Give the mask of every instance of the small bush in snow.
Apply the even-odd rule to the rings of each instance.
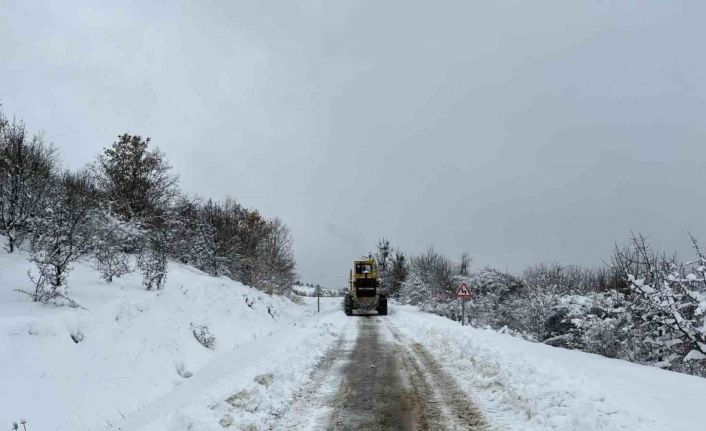
[[[209,330],[208,326],[196,324],[192,323],[191,326],[193,334],[196,339],[200,344],[209,349],[215,349],[216,338]]]
[[[79,330],[76,331],[71,333],[70,335],[72,340],[77,344],[84,340],[85,337],[83,333]]]
[[[103,280],[108,283],[111,283],[115,277],[119,277],[130,272],[130,268],[128,262],[128,256],[119,249],[111,247],[107,247],[96,250],[97,267]]]
[[[107,211],[102,211],[97,218],[95,253],[97,263],[96,267],[99,271],[102,277],[107,283],[111,283],[114,277],[119,277],[130,272],[129,262],[129,256],[124,250],[126,245],[134,243],[140,233],[138,228],[130,223],[120,221],[117,217]]]
[[[147,233],[147,244],[138,257],[138,267],[140,268],[143,278],[143,284],[147,290],[158,290],[162,288],[166,280],[167,268],[167,243],[166,232],[158,230]]]

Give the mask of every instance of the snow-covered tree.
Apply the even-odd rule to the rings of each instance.
[[[87,172],[72,173],[67,171],[60,175],[50,189],[47,205],[35,220],[35,227],[31,243],[30,260],[37,266],[38,274],[29,273],[34,285],[34,291],[22,291],[28,294],[37,302],[46,302],[59,299],[69,301],[70,305],[76,305],[69,297],[67,291],[67,277],[73,263],[85,254],[93,247],[95,238],[93,221],[97,194]]]
[[[208,214],[200,200],[192,199],[183,196],[178,198],[169,216],[171,233],[170,250],[170,255],[181,262],[190,264],[212,275],[217,276],[227,273],[226,265],[227,261],[225,256],[220,256],[216,241],[216,228],[211,224]]]
[[[407,281],[409,274],[409,265],[405,253],[397,249],[392,256],[390,266],[389,294],[396,297],[399,296],[402,286]]]
[[[169,209],[177,193],[177,179],[171,172],[171,168],[162,153],[155,149],[149,149],[150,139],[143,139],[139,136],[124,134],[109,148],[105,149],[94,169],[98,184],[109,209],[123,221],[139,226],[143,232],[141,239],[127,249],[139,252],[138,266],[143,276],[143,283],[148,290],[162,288],[166,277],[167,259],[169,248]]]
[[[120,135],[110,148],[105,149],[92,166],[91,175],[84,173],[55,175],[54,149],[43,144],[40,136],[28,137],[24,124],[10,121],[0,114],[0,233],[6,237],[8,250],[13,252],[26,236],[32,238],[31,258],[38,268],[34,292],[27,291],[37,302],[66,297],[66,276],[73,262],[91,250],[102,277],[108,282],[130,270],[128,263],[130,255],[135,255],[146,289],[159,289],[164,285],[168,257],[172,257],[215,275],[225,275],[272,293],[286,293],[295,279],[291,232],[279,219],[266,219],[258,211],[244,208],[231,198],[222,203],[178,198],[177,180],[163,154],[151,146],[150,139],[126,134]]]
[[[41,210],[54,173],[55,165],[55,157],[53,147],[44,144],[41,135],[28,136],[24,123],[20,122],[8,122],[0,112],[0,234],[6,235],[6,249],[11,253],[20,245],[31,230],[31,223]]]
[[[373,255],[377,265],[379,274],[378,275],[382,286],[386,289],[390,289],[391,285],[391,268],[392,248],[388,239],[383,238],[378,241]]]
[[[125,134],[118,136],[118,141],[104,151],[98,160],[95,170],[99,186],[108,202],[112,211],[124,220],[129,221],[136,219],[150,227],[161,220],[169,205],[177,192],[177,179],[171,172],[171,168],[162,153],[156,149],[150,149],[150,138],[143,139],[139,136]]]

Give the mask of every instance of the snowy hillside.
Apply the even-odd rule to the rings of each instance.
[[[267,295],[228,279],[210,277],[188,266],[170,263],[167,285],[163,291],[149,292],[142,287],[139,274],[131,274],[106,285],[87,261],[77,264],[69,279],[71,296],[87,310],[33,303],[12,289],[29,287],[26,271],[32,268],[22,253],[9,254],[0,250],[0,421],[4,426],[25,417],[29,430],[75,430],[132,429],[147,424],[161,412],[168,416],[185,405],[198,406],[207,411],[212,424],[219,428],[217,413],[207,408],[219,399],[225,407],[225,401],[238,387],[255,391],[261,386],[252,380],[259,374],[275,373],[268,387],[279,394],[270,406],[259,408],[261,412],[276,411],[302,381],[336,335],[337,328],[323,319],[312,315],[312,307],[297,305],[287,299]],[[206,348],[196,340],[195,333],[214,337],[213,347]],[[166,429],[182,429],[179,417],[169,417]],[[254,422],[258,418],[246,413],[240,420]]]

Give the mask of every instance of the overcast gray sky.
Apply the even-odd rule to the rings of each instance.
[[[90,161],[121,132],[147,135],[166,153],[187,192],[217,198],[229,195],[270,217],[278,216],[293,228],[298,269],[303,280],[343,287],[351,260],[370,249],[382,235],[412,254],[432,245],[454,256],[468,249],[476,266],[492,265],[513,270],[544,260],[595,265],[609,257],[614,241],[623,242],[632,230],[647,233],[658,246],[687,254],[689,229],[706,241],[706,114],[705,2],[512,1],[181,1],[55,1],[0,0],[0,101],[6,114],[24,119],[31,130],[43,130],[69,166],[77,168]]]

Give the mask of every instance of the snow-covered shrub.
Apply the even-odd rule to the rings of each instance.
[[[147,290],[158,290],[162,288],[166,280],[167,270],[167,240],[165,231],[158,230],[154,230],[146,233],[146,243],[138,258],[138,265],[143,277],[143,284]]]
[[[127,222],[123,222],[113,215],[106,211],[101,211],[97,217],[96,230],[96,238],[94,250],[97,263],[96,268],[100,273],[102,278],[108,283],[112,282],[114,277],[119,277],[130,272],[129,259],[129,255],[124,251],[126,244],[132,244],[139,237],[141,233],[137,227]]]
[[[632,322],[630,314],[625,312],[625,300],[623,295],[617,292],[595,293],[585,295],[570,295],[559,297],[557,304],[553,307],[554,312],[547,322],[547,331],[550,335],[544,342],[551,345],[594,353],[613,358],[630,359],[628,348]]]
[[[630,352],[629,348],[632,343],[630,330],[633,324],[630,313],[618,312],[601,317],[593,313],[577,324],[581,334],[581,345],[580,350],[591,353],[594,353],[611,358],[631,360]]]
[[[637,235],[632,238],[631,246],[621,249],[617,249],[614,258],[615,265],[624,270],[630,287],[630,297],[629,310],[639,321],[635,326],[633,335],[637,340],[633,346],[637,360],[652,363],[678,371],[706,375],[706,259],[693,236],[692,241],[697,257],[695,263],[679,264],[675,258],[653,251],[644,236]]]
[[[71,339],[77,344],[83,341],[85,337],[83,333],[79,328],[78,330],[71,332],[70,335]]]
[[[561,345],[567,343],[566,347],[572,346],[570,330],[573,328],[571,322],[565,318],[565,313],[570,314],[571,310],[566,308],[567,306],[576,308],[579,304],[571,302],[581,299],[577,294],[595,291],[585,279],[590,270],[574,267],[565,267],[556,263],[548,264],[541,263],[525,269],[522,274],[522,291],[515,297],[513,301],[517,314],[517,326],[533,334],[540,340],[550,340]]]
[[[480,327],[490,327],[495,329],[507,327],[517,330],[523,329],[518,323],[517,311],[513,300],[522,288],[522,283],[516,276],[487,267],[476,272],[472,272],[466,280],[458,280],[458,282],[465,281],[470,287],[473,294],[473,299],[467,303],[467,311],[471,324]]]
[[[419,255],[412,258],[411,267],[411,278],[417,286],[423,286],[426,294],[426,298],[436,300],[440,302],[446,302],[454,298],[456,288],[455,283],[454,276],[458,274],[455,270],[453,262],[444,255],[431,248]]]
[[[418,303],[419,310],[448,318],[452,320],[460,321],[461,317],[459,301],[454,300],[452,301],[444,302],[426,301]]]
[[[409,268],[409,274],[405,274],[406,280],[399,282],[400,286],[398,297],[402,303],[420,306],[428,311],[447,316],[453,314],[450,308],[445,305],[455,301],[456,272],[452,261],[432,248],[430,248],[421,254],[412,258]],[[404,265],[404,255],[400,253],[398,265]]]
[[[207,325],[191,323],[192,332],[195,338],[200,344],[209,349],[215,349],[216,338],[210,331]]]
[[[108,246],[106,247],[101,247],[96,250],[97,267],[104,281],[111,283],[114,277],[119,277],[130,272],[129,260],[129,256],[123,252],[118,248]]]
[[[402,284],[399,298],[401,303],[413,305],[418,305],[425,302],[434,303],[438,302],[436,298],[433,294],[431,286],[423,283],[416,273],[412,273],[406,282]]]

